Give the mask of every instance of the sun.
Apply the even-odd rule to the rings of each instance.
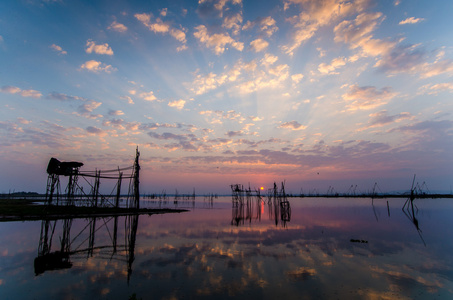
[[[264,190],[264,187],[262,186],[261,185],[260,190]]]

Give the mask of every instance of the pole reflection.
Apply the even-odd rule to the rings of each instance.
[[[42,220],[38,249],[38,255],[34,260],[34,269],[36,277],[48,271],[68,269],[73,266],[72,258],[83,259],[87,260],[92,257],[109,260],[116,259],[127,263],[127,281],[129,282],[132,271],[132,265],[135,259],[135,247],[139,216],[138,214],[121,217],[116,216],[102,217],[95,217],[82,220],[80,219]],[[124,218],[124,244],[118,244],[118,240],[119,232],[118,228],[119,218]],[[78,230],[73,228],[73,220],[84,223],[82,229]],[[99,234],[110,237],[106,240],[103,238],[96,239]],[[58,237],[59,243],[53,243]]]
[[[283,181],[279,191],[275,182],[274,187],[268,191],[267,199],[261,196],[259,190],[253,192],[250,188],[246,189],[240,184],[231,185],[232,193],[232,216],[231,225],[239,226],[244,225],[246,220],[250,225],[253,219],[261,221],[261,216],[264,211],[265,203],[267,202],[269,220],[274,220],[276,227],[280,223],[282,227],[287,228],[287,223],[291,221],[291,206],[285,191],[284,184]]]

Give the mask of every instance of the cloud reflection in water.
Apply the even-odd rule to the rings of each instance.
[[[71,256],[72,268],[44,272],[37,276],[23,270],[31,270],[36,253],[25,249],[36,249],[39,235],[39,226],[17,226],[28,239],[20,238],[20,243],[14,243],[15,227],[7,223],[0,224],[3,242],[0,250],[4,259],[0,267],[0,277],[6,297],[19,296],[27,290],[34,290],[34,297],[39,300],[47,297],[82,299],[87,298],[126,299],[134,293],[140,298],[170,299],[195,298],[255,298],[270,299],[281,298],[294,299],[307,298],[311,299],[418,298],[447,298],[452,296],[453,276],[452,242],[446,238],[451,230],[452,203],[441,200],[417,200],[419,227],[426,242],[425,246],[413,225],[401,210],[404,199],[391,199],[388,215],[386,200],[375,199],[372,207],[370,199],[325,199],[297,198],[291,199],[291,220],[284,225],[280,222],[275,224],[274,214],[268,214],[266,204],[260,218],[256,217],[256,206],[252,207],[252,218],[240,224],[231,224],[232,213],[231,198],[220,198],[211,210],[199,207],[185,213],[145,216],[139,216],[135,236],[134,254],[130,260],[122,259],[125,250],[118,249],[118,255],[106,255],[108,248],[96,248],[91,255],[78,253]],[[113,231],[97,230],[94,246],[107,245]],[[77,219],[73,221],[73,229],[82,229],[88,220]],[[125,228],[120,226],[117,237],[124,237]],[[59,233],[57,229],[53,242],[58,244]],[[118,218],[118,224],[126,224],[126,218]],[[122,238],[118,238],[118,248],[123,242]],[[98,219],[96,224],[103,224],[102,219]],[[22,282],[20,288],[15,282]]]

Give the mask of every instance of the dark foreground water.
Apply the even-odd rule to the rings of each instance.
[[[264,201],[253,200],[241,207],[233,207],[231,198],[218,198],[211,202],[199,198],[194,201],[143,201],[142,206],[183,207],[191,208],[189,212],[176,214],[67,220],[0,223],[0,299],[136,299],[221,299],[225,298],[258,299],[453,299],[453,201],[448,199],[416,199],[416,210],[403,212],[404,199],[291,198],[289,207],[277,207]]]

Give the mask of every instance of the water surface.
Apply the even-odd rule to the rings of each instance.
[[[142,207],[168,207],[189,208],[187,213],[47,221],[0,223],[0,299],[128,299],[134,295],[139,299],[220,299],[229,298],[248,299],[252,298],[271,299],[384,299],[388,298],[411,299],[451,299],[453,295],[453,254],[452,225],[453,202],[448,199],[416,199],[414,214],[401,211],[406,199],[290,198],[290,210],[283,211],[267,201],[254,199],[240,207],[233,205],[231,197],[221,197],[211,201],[200,198],[194,200],[176,201],[142,200]]]

